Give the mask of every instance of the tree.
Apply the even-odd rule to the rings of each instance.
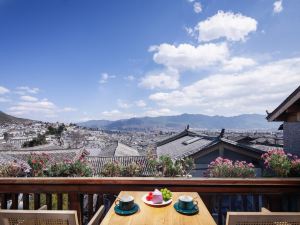
[[[60,145],[62,145],[62,136],[63,132],[67,129],[66,128],[64,124],[62,124],[57,127],[59,128],[54,128],[54,127],[50,125],[49,127],[48,125],[48,131],[45,133],[51,135],[55,135],[56,138]]]
[[[4,134],[3,134],[5,142],[8,142],[9,138],[9,133],[8,132],[4,132]]]
[[[37,134],[39,135],[35,138],[34,138],[30,141],[24,142],[22,146],[24,148],[29,147],[33,147],[35,146],[47,144],[46,138],[45,135]]]

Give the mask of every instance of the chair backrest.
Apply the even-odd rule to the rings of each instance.
[[[228,212],[227,215],[226,221],[226,225],[300,225],[300,213],[296,213],[274,212],[265,212],[267,213],[261,212]]]
[[[77,212],[75,211],[68,210],[64,211],[60,210],[53,210],[49,211],[45,210],[0,210],[0,225],[20,225],[18,224],[27,225],[79,225],[78,223]]]

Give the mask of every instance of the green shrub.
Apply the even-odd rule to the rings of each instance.
[[[17,177],[24,176],[25,174],[24,167],[23,167],[15,162],[9,162],[5,164],[2,164],[0,167],[0,177]]]
[[[90,167],[86,161],[79,159],[80,160],[72,161],[67,161],[59,163],[55,163],[49,166],[48,168],[47,175],[50,177],[90,177],[93,175],[91,167]]]
[[[113,162],[109,162],[104,165],[100,174],[101,176],[110,177],[117,177],[121,175],[121,167],[119,163],[120,162],[115,161]]]

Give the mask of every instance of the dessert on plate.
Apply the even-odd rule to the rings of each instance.
[[[161,204],[170,200],[171,200],[172,196],[172,192],[165,188],[160,190],[156,189],[152,192],[149,192],[147,196],[146,195],[146,200],[152,202],[154,204]]]

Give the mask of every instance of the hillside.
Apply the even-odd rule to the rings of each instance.
[[[188,123],[191,128],[206,129],[219,129],[223,128],[230,129],[251,130],[260,129],[276,129],[279,125],[276,123],[271,123],[267,122],[264,115],[254,114],[245,114],[237,116],[228,117],[222,116],[210,116],[199,114],[180,114],[182,115],[171,116],[149,117],[133,118],[121,120],[114,121],[100,120],[96,120],[78,123],[78,125],[90,128],[98,128],[110,130],[155,130],[159,129],[174,130],[179,130],[184,128]]]
[[[1,111],[0,112],[0,125],[7,124],[13,124],[11,123],[18,124],[24,124],[32,122],[32,120],[20,118],[9,115]]]

